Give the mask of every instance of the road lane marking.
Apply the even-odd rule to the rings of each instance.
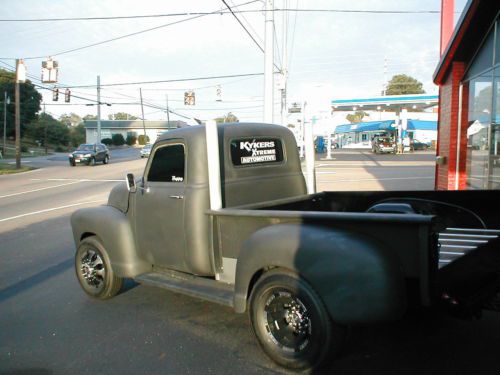
[[[31,193],[45,190],[74,184],[80,182],[78,181],[74,181],[69,183],[52,186],[41,188],[15,193],[0,196],[0,199],[19,195]],[[31,179],[34,180],[40,180],[38,179]]]
[[[61,178],[51,178],[47,179],[30,179],[33,181],[66,181],[85,182],[123,182],[126,180],[124,179],[81,179]]]
[[[54,211],[63,209],[77,206],[90,204],[97,203],[102,203],[106,201],[101,199],[101,200],[90,201],[79,203],[68,205],[57,207],[41,210],[23,214],[10,217],[2,219],[0,219],[0,222],[3,222],[12,220],[28,216],[36,215],[39,214]]]

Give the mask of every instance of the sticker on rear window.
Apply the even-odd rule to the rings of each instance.
[[[233,164],[237,166],[258,164],[278,162],[283,161],[283,153],[281,141],[278,139],[239,139],[231,141],[231,156]]]

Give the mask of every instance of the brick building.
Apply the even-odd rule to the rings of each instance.
[[[466,5],[446,47],[442,52],[441,60],[434,74],[434,82],[440,86],[440,99],[438,121],[438,134],[436,180],[436,189],[443,190],[482,189],[500,189],[500,23],[499,19],[500,1],[470,0]]]

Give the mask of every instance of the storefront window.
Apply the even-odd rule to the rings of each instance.
[[[468,85],[469,93],[467,140],[467,186],[471,189],[500,189],[500,66],[498,66],[498,58],[500,51],[498,44],[498,20],[496,21],[468,69],[464,85]]]
[[[488,182],[489,134],[492,109],[492,75],[490,73],[473,79],[469,83],[469,111],[467,135],[468,139],[468,176],[467,185],[473,189],[482,189],[487,188]]]
[[[493,97],[493,105],[492,116],[491,133],[490,137],[491,141],[490,146],[489,175],[489,189],[500,189],[500,68],[496,68],[495,71]]]

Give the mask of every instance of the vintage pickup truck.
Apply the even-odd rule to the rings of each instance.
[[[282,126],[263,124],[210,124],[178,129],[164,134],[155,143],[141,179],[128,175],[128,181],[113,188],[107,205],[77,210],[71,218],[76,251],[75,264],[77,277],[84,291],[94,298],[107,299],[119,293],[123,277],[232,307],[239,313],[248,312],[257,338],[264,351],[281,366],[300,370],[316,368],[331,358],[341,345],[346,326],[400,319],[409,309],[444,308],[461,315],[475,315],[492,300],[500,288],[500,191],[325,192],[308,195],[293,134]]]

